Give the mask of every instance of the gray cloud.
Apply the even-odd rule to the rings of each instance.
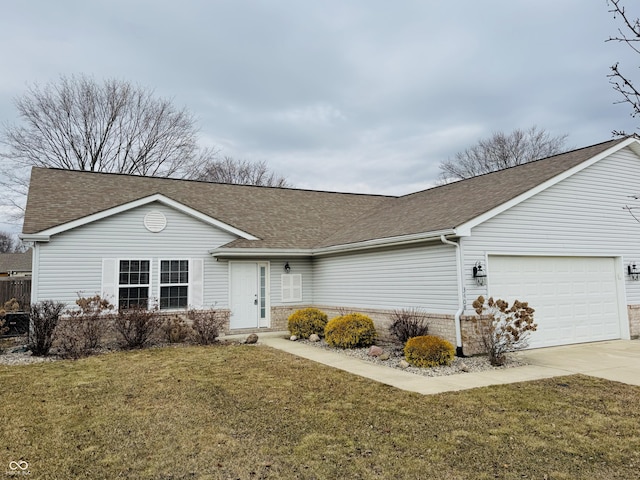
[[[556,134],[569,133],[569,144],[577,147],[607,140],[612,129],[635,130],[628,107],[613,104],[618,98],[607,81],[608,67],[619,60],[632,72],[639,60],[621,46],[603,41],[617,29],[604,0],[600,2],[538,0],[513,2],[464,0],[441,2],[363,0],[311,2],[292,0],[265,2],[250,0],[233,2],[197,0],[171,1],[34,1],[9,3],[0,19],[0,43],[3,47],[3,80],[0,85],[0,121],[17,121],[10,99],[22,93],[28,83],[54,81],[60,74],[87,73],[99,78],[116,77],[154,88],[159,95],[171,97],[177,105],[189,107],[199,118],[203,143],[220,147],[225,155],[266,161],[298,187],[319,189],[400,194],[431,186],[438,176],[438,163],[493,132],[537,125]]]

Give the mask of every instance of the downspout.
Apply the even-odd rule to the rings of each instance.
[[[464,294],[464,287],[463,283],[464,279],[462,271],[462,261],[460,247],[459,243],[446,239],[445,235],[441,235],[440,238],[442,243],[456,247],[457,284],[458,286],[458,299],[459,307],[455,314],[454,321],[455,319],[456,349],[456,356],[464,358],[461,331],[461,316],[465,310],[466,302]]]

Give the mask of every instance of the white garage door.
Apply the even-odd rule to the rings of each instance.
[[[566,257],[488,256],[488,285],[490,294],[495,298],[502,298],[511,302],[516,299],[529,302],[530,306],[535,309],[534,317],[539,329],[530,336],[530,348],[613,339],[620,338],[620,315],[618,307],[618,297],[614,258]]]

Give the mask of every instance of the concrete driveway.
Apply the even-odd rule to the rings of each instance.
[[[526,351],[517,355],[526,360],[529,364],[538,368],[541,374],[548,376],[564,375],[579,373],[611,380],[640,386],[640,340],[617,340],[601,342],[544,348]]]

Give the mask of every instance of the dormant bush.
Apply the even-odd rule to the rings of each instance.
[[[511,308],[508,302],[500,299],[495,300],[491,296],[486,302],[484,296],[479,296],[473,303],[473,307],[477,314],[485,318],[480,318],[481,332],[481,337],[483,344],[487,351],[491,364],[497,366],[505,364],[507,353],[519,350],[527,347],[529,343],[529,336],[531,332],[536,331],[537,327],[533,317],[535,310],[529,306],[527,302],[522,302],[515,300]]]

